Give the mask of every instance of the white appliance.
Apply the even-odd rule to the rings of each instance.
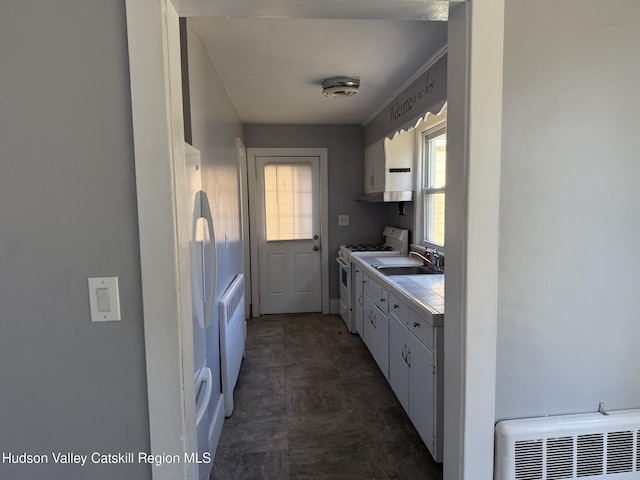
[[[552,416],[501,421],[496,425],[495,480],[525,480],[529,479],[552,480],[558,479],[615,480],[640,479],[640,409],[607,412]]]
[[[216,276],[216,263],[215,240],[211,211],[206,193],[202,189],[200,151],[185,143],[186,155],[188,216],[189,221],[192,293],[192,310],[194,357],[195,376],[194,383],[196,398],[196,424],[198,443],[198,457],[203,458],[205,453],[209,454],[212,450],[210,443],[210,423],[209,412],[213,388],[211,371],[207,365],[207,330],[212,322]],[[211,465],[204,461],[199,468],[199,480],[206,480],[209,476]]]
[[[383,235],[385,238],[385,243],[381,244],[347,244],[341,246],[336,260],[339,267],[340,297],[340,314],[348,329],[352,333],[359,333],[353,313],[354,307],[357,300],[355,289],[355,268],[353,268],[351,260],[353,256],[369,256],[373,255],[377,256],[408,255],[408,230],[396,228],[397,227],[386,226],[383,231]]]
[[[231,416],[234,408],[233,393],[238,377],[245,350],[244,348],[246,335],[244,274],[240,273],[234,279],[220,299],[219,307],[220,344],[222,393],[224,398],[224,415],[227,417]]]

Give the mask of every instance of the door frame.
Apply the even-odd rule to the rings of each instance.
[[[445,322],[445,374],[448,378],[445,390],[444,479],[492,477],[495,399],[497,318],[498,232],[501,152],[502,58],[505,0],[468,1],[449,0],[449,61],[456,66],[448,74],[449,106],[449,136],[461,140],[456,155],[460,163],[457,195],[447,195],[456,199],[458,217],[448,207],[447,224],[456,226],[460,239],[449,246],[446,310],[451,321]],[[169,53],[180,49],[168,33],[179,28],[174,6],[180,15],[211,16],[215,2],[200,0],[125,0],[131,83],[132,118],[139,224],[151,454],[179,451],[196,441],[186,437],[190,420],[195,418],[195,397],[188,371],[193,372],[193,346],[189,336],[190,321],[182,321],[179,308],[191,297],[185,293],[179,254],[181,244],[175,222],[174,155],[180,156],[179,144],[173,145],[174,133],[180,130],[182,111],[175,111],[170,91],[181,86],[170,83],[167,69]],[[197,470],[190,470],[184,463],[152,467],[153,480],[197,478]],[[246,2],[247,16],[255,16],[256,2]],[[460,103],[455,112],[451,100],[456,95]],[[328,275],[323,275],[323,295],[328,282]],[[188,13],[183,4],[194,7]]]
[[[251,232],[257,232],[257,216],[255,196],[257,191],[257,182],[256,157],[264,156],[295,157],[302,157],[306,156],[319,157],[320,162],[320,218],[321,230],[320,234],[321,258],[321,308],[323,314],[329,314],[329,264],[328,211],[328,148],[253,148],[247,148],[249,205],[249,220]],[[250,235],[251,265],[252,317],[260,317],[260,291],[257,235]]]
[[[191,272],[188,227],[181,212],[186,212],[186,175],[178,14],[170,0],[155,0],[151,1],[125,0],[131,93],[133,139],[138,215],[147,390],[150,454],[157,455],[197,452],[194,378],[195,374],[192,315]],[[198,466],[195,462],[151,464],[152,480],[198,479]]]

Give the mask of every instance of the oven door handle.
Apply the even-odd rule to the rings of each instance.
[[[339,265],[345,268],[349,268],[349,263],[342,258],[341,257],[337,257],[336,260]]]

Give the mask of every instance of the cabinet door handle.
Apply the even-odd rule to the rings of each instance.
[[[394,309],[398,309],[399,307],[399,305],[398,304],[394,304],[393,307]]]
[[[408,367],[411,367],[411,351],[409,348],[407,351],[406,360]]]
[[[406,364],[407,362],[407,358],[406,353],[407,347],[405,344],[401,352],[401,355],[402,357],[405,362]]]
[[[416,328],[420,327],[420,323],[419,322],[415,322],[414,321],[413,326]]]
[[[386,302],[386,299],[384,298],[380,298],[380,302],[382,303]]]

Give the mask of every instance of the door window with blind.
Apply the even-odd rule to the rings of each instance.
[[[440,126],[436,129],[425,132],[423,138],[423,179],[421,197],[423,212],[423,242],[429,245],[444,246],[445,208],[446,166],[446,128]]]
[[[266,234],[266,241],[309,240],[313,239],[313,178],[312,165],[308,163],[286,164],[279,163],[264,165],[265,192]]]

